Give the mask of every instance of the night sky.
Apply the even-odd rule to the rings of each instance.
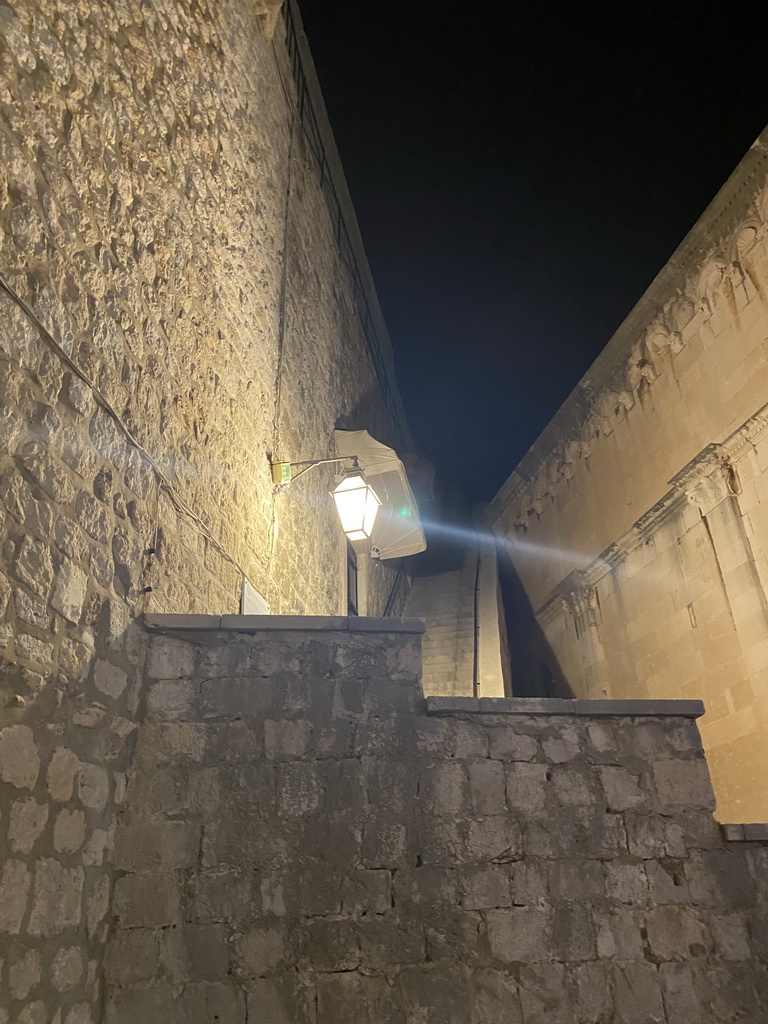
[[[394,348],[399,382],[416,442],[436,466],[443,489],[457,488],[470,500],[489,500],[510,473],[768,122],[767,48],[768,10],[765,4],[568,3],[426,0],[396,3],[366,0],[299,0],[302,14]]]

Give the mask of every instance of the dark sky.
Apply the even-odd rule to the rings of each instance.
[[[436,465],[444,484],[458,486],[472,500],[490,499],[541,431],[768,121],[768,6],[757,1],[727,4],[610,3],[425,0],[299,0],[303,17],[394,349],[400,385],[416,441]]]

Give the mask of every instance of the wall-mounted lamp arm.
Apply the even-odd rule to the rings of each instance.
[[[296,462],[280,462],[272,463],[272,479],[275,484],[274,493],[280,493],[285,487],[316,466],[351,461],[353,470],[359,469],[358,456],[344,456],[340,457]],[[294,467],[303,467],[297,472],[293,473]]]

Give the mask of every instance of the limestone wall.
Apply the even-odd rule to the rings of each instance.
[[[146,708],[116,844],[115,930],[107,955],[107,1024],[219,1021],[223,1024],[412,1024],[704,1024],[766,1019],[766,848],[754,843],[726,843],[712,817],[713,797],[690,702],[593,705],[584,702],[421,697],[415,620],[315,622],[290,632],[268,631],[238,619],[173,623],[158,617],[145,668]]]
[[[701,728],[713,773],[721,820],[763,820],[768,814],[764,779],[768,771],[768,440],[768,187],[768,137],[763,134],[494,500],[492,514],[536,615],[537,627],[526,640],[563,691],[587,697],[701,697],[708,709]]]
[[[345,545],[327,495],[334,470],[318,468],[276,500],[267,458],[302,460],[330,455],[334,426],[368,427],[375,436],[401,449],[408,435],[391,372],[391,355],[300,29],[295,23],[290,56],[276,3],[109,0],[0,2],[0,277],[9,287],[0,291],[0,852],[0,1022],[26,1005],[18,1021],[87,1024],[101,999],[99,976],[113,876],[111,861],[116,810],[122,799],[137,709],[131,625],[142,611],[237,613],[243,574],[268,598],[273,612],[338,613],[345,609]],[[387,566],[369,566],[367,612],[383,610],[395,575]],[[304,121],[296,117],[299,64]]]

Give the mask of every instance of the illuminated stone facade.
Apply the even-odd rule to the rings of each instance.
[[[132,625],[142,612],[237,613],[244,575],[277,613],[346,614],[346,544],[328,496],[335,469],[322,466],[275,498],[268,459],[303,460],[332,455],[334,427],[363,428],[401,452],[409,446],[386,334],[301,29],[269,0],[156,0],[43,0],[33,3],[0,2],[0,275],[9,288],[0,291],[0,880],[0,1020],[81,1024],[100,1019],[100,972],[113,888],[112,848],[142,697],[131,681],[137,649]],[[360,551],[360,612],[383,613],[398,567],[369,563]]]
[[[557,692],[571,692],[579,697],[697,697],[708,708],[700,726],[713,776],[721,821],[759,821],[768,819],[768,443],[768,135],[762,135],[496,497],[492,517],[535,613],[535,622],[515,636],[519,684],[535,690],[553,680]]]

